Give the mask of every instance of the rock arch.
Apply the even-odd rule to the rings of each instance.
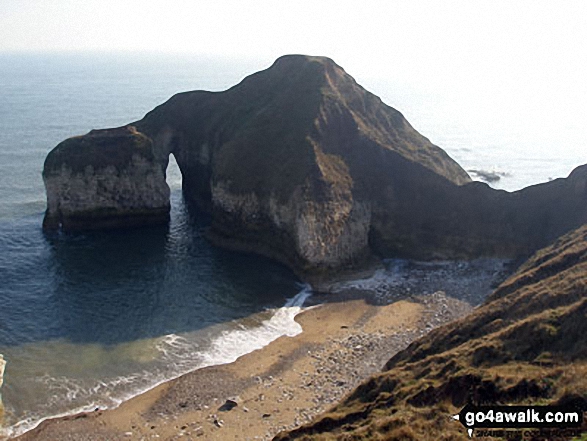
[[[48,201],[44,225],[46,229],[64,228],[69,230],[135,226],[169,221],[169,189],[164,177],[170,154],[174,155],[182,174],[182,186],[185,198],[211,214],[210,237],[221,245],[267,255],[284,262],[300,274],[327,274],[366,263],[372,252],[382,255],[433,259],[467,258],[483,256],[516,256],[530,253],[587,221],[587,166],[580,167],[566,179],[560,179],[513,193],[495,190],[486,185],[472,182],[466,172],[441,149],[413,129],[401,114],[358,85],[344,70],[325,57],[288,56],[278,59],[269,69],[249,76],[238,85],[224,92],[197,91],[177,94],[136,122],[121,128],[95,131],[62,142],[48,155],[43,173]]]

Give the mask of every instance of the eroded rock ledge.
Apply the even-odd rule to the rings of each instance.
[[[168,221],[169,194],[164,175],[170,153],[174,155],[182,173],[185,198],[212,215],[211,237],[223,245],[269,255],[289,265],[300,274],[317,274],[362,266],[374,253],[423,259],[486,256],[509,257],[532,252],[561,234],[587,222],[587,166],[580,167],[566,178],[511,193],[495,190],[486,185],[472,182],[466,172],[447,154],[413,129],[401,114],[358,85],[350,75],[328,58],[293,55],[279,58],[269,69],[253,74],[226,92],[197,91],[178,94],[128,127],[91,133],[64,141],[47,156],[44,173],[48,202],[44,227],[70,229],[117,227]]]

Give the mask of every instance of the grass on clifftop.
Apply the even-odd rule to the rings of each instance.
[[[311,424],[278,436],[277,440],[463,440],[469,439],[462,425],[450,418],[469,402],[478,405],[525,405],[574,404],[587,410],[587,225],[557,240],[553,245],[538,252],[496,290],[486,303],[467,317],[439,328],[412,344],[389,361],[385,371],[366,381],[341,403]]]
[[[63,166],[70,169],[73,173],[83,173],[86,168],[91,166],[95,170],[101,169],[111,166],[122,169],[129,165],[134,155],[139,155],[150,160],[154,159],[151,140],[131,126],[127,126],[113,129],[93,130],[85,135],[70,138],[62,142],[49,153],[45,161],[43,173],[46,177],[59,172]]]
[[[289,55],[280,58],[269,68],[246,77],[241,83],[223,92],[211,92],[197,91],[178,94],[146,115],[144,119],[135,123],[140,131],[154,138],[163,128],[173,128],[175,138],[172,149],[182,150],[179,161],[192,155],[191,161],[197,161],[197,152],[203,144],[210,147],[214,178],[228,185],[233,193],[264,195],[272,191],[282,201],[287,202],[295,190],[321,179],[336,186],[336,174],[324,180],[316,163],[315,146],[319,146],[325,153],[331,153],[325,161],[345,162],[345,167],[349,168],[351,159],[370,154],[375,162],[387,150],[392,150],[458,183],[470,181],[467,173],[443,151],[413,129],[401,114],[383,103],[356,83],[354,79],[328,58],[299,55]],[[373,140],[381,151],[368,153],[362,148],[364,135]],[[344,145],[349,148],[331,152],[328,147]]]

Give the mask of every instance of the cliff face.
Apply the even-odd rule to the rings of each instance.
[[[436,329],[390,359],[383,372],[366,381],[341,403],[309,425],[277,436],[275,440],[380,440],[395,439],[410,440],[469,439],[463,426],[450,418],[469,402],[478,405],[523,405],[572,404],[587,411],[587,252],[587,224],[536,253],[493,293],[484,304],[467,317]]]
[[[300,271],[337,268],[359,264],[370,254],[369,239],[373,205],[372,190],[378,184],[369,177],[371,167],[377,167],[378,156],[395,155],[457,184],[468,182],[469,176],[440,149],[416,132],[399,113],[362,88],[336,64],[325,58],[298,56],[281,57],[271,68],[248,77],[239,85],[223,93],[194,92],[177,95],[136,123],[138,129],[154,139],[155,147],[163,156],[173,153],[184,176],[184,190],[187,197],[212,213],[212,236],[220,244],[261,252],[284,261]]]
[[[400,255],[423,259],[432,257],[443,258],[464,258],[487,255],[507,257],[525,255],[545,246],[559,236],[587,222],[587,166],[581,166],[574,170],[568,178],[532,186],[513,193],[492,189],[487,184],[476,182],[457,187],[439,179],[435,179],[412,172],[408,174],[398,173],[386,180],[382,179],[379,202],[373,212],[372,246],[383,255]]]
[[[61,227],[67,230],[121,227],[167,222],[169,214],[169,191],[161,164],[154,159],[151,140],[131,127],[103,130],[94,130],[84,136],[67,139],[52,150],[45,161],[43,177],[47,193],[47,209],[43,225],[44,229],[53,229]]]
[[[178,94],[133,125],[152,152],[145,165],[152,179],[150,188],[164,188],[157,166],[164,170],[170,153],[175,156],[183,176],[183,187],[185,198],[212,214],[211,237],[223,245],[265,254],[283,261],[301,273],[323,273],[337,269],[361,265],[373,253],[431,258],[468,257],[482,255],[514,255],[535,250],[555,237],[587,220],[585,177],[587,170],[578,170],[575,177],[509,195],[471,182],[468,174],[443,151],[413,129],[403,116],[360,86],[329,58],[293,55],[280,58],[268,69],[252,75],[227,91],[215,93],[199,91]],[[77,194],[88,195],[88,177],[83,177],[84,186],[72,188],[67,172],[53,173],[73,150],[84,165],[93,166],[97,149],[89,134],[71,148],[58,155],[53,152],[44,174],[64,176],[62,180],[47,181],[48,202],[46,227],[60,223],[67,230],[91,225],[101,227],[104,223],[70,220],[89,209],[82,204],[71,205],[62,195],[78,200]],[[163,211],[169,207],[158,199],[152,203],[141,202],[137,205]],[[109,219],[116,225],[117,203],[101,202],[109,207]],[[101,193],[103,200],[116,201],[114,186]],[[138,184],[132,188],[138,201],[145,198]],[[125,208],[120,209],[121,225],[128,224]],[[92,198],[87,204],[99,207]],[[134,177],[141,173],[128,172]]]

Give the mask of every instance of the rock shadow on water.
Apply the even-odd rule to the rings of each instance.
[[[69,234],[51,233],[45,236],[50,249],[52,268],[50,292],[46,297],[47,307],[55,322],[50,338],[65,338],[75,343],[91,343],[114,344],[141,339],[200,330],[209,326],[247,317],[270,307],[280,307],[300,290],[297,279],[289,269],[264,257],[224,250],[211,245],[204,237],[207,224],[206,216],[180,202],[173,205],[171,223],[167,226]],[[178,191],[172,198],[181,199]]]

